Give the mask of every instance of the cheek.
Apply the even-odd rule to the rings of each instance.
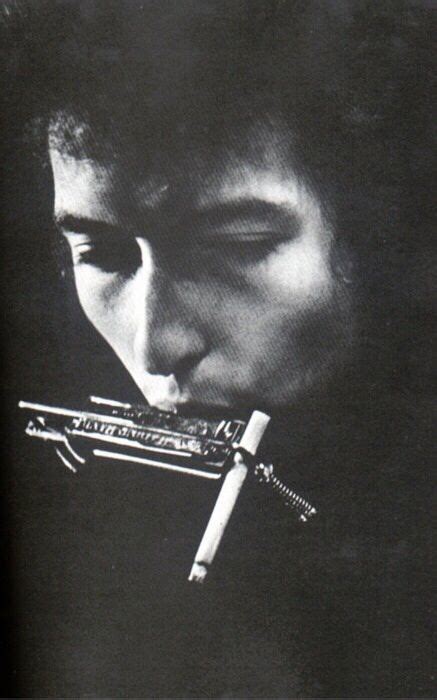
[[[129,297],[129,281],[117,274],[100,272],[92,268],[84,266],[75,269],[75,283],[80,303],[88,319],[114,349],[118,351],[129,343],[134,325],[133,311],[132,306],[128,301]]]
[[[322,304],[331,296],[334,284],[334,278],[325,251],[319,246],[310,241],[297,241],[280,246],[259,268],[259,284],[265,288],[266,296],[288,303],[296,309]]]
[[[263,280],[268,297],[276,300],[278,326],[280,322],[283,337],[290,340],[294,351],[303,354],[308,358],[319,355],[339,342],[345,331],[345,327],[349,322],[350,306],[346,290],[341,286],[333,273],[328,256],[323,248],[309,244],[303,245],[292,245],[285,247],[266,262]]]
[[[265,311],[270,317],[271,331],[279,346],[287,346],[295,354],[304,353],[308,355],[313,348],[330,336],[330,329],[336,316],[341,316],[342,310],[337,298],[337,285],[324,250],[310,243],[295,242],[282,247],[265,261],[260,270],[259,284],[263,291]]]
[[[297,329],[301,324],[315,317],[318,322],[335,306],[336,284],[329,266],[322,251],[311,245],[289,243],[282,246],[262,263],[254,267],[244,275],[244,281],[237,293],[229,296],[224,323],[236,330],[240,327],[244,328],[244,332],[257,339],[257,348],[269,341],[273,334],[275,344],[280,344],[282,338]]]
[[[261,377],[267,373],[271,378],[283,373],[286,368],[293,373],[317,370],[342,355],[350,333],[350,303],[343,289],[339,287],[324,253],[310,245],[286,244],[245,276],[245,283],[239,294],[230,298],[221,317],[222,328],[226,328],[226,334],[222,339],[222,345],[231,363],[237,356],[253,375]]]

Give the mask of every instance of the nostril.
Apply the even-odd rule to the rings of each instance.
[[[172,369],[172,372],[178,382],[184,381],[187,377],[200,362],[206,353],[199,352],[192,352],[180,358],[179,359]]]
[[[190,352],[182,352],[176,346],[160,353],[153,353],[152,357],[149,356],[148,368],[148,372],[165,376],[172,375],[179,381],[185,379],[193,370],[201,360],[205,353],[192,351]]]
[[[188,329],[182,330],[179,326],[176,328],[171,324],[151,329],[148,342],[143,346],[146,367],[148,373],[166,376],[173,375],[179,380],[184,379],[190,373],[206,354],[206,347],[199,335]]]

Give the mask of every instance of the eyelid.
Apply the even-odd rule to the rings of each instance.
[[[196,243],[205,247],[219,245],[245,245],[249,245],[266,244],[271,243],[272,247],[287,241],[291,241],[294,237],[290,232],[284,232],[269,230],[262,231],[234,232],[216,232],[214,236],[210,234],[196,237]]]
[[[139,266],[141,257],[140,249],[135,243],[135,239],[130,239],[135,244],[126,246],[122,238],[114,236],[111,242],[111,237],[103,236],[93,240],[93,237],[85,234],[78,234],[79,241],[70,240],[71,255],[74,266],[89,265],[103,272],[118,273],[131,271]]]
[[[221,237],[233,239],[238,240],[254,240],[263,239],[268,237],[274,238],[277,234],[273,231],[269,229],[263,229],[261,230],[257,230],[225,231],[217,231],[216,235]]]
[[[245,255],[251,253],[256,256],[274,249],[283,243],[293,239],[293,232],[268,229],[261,230],[233,231],[216,231],[212,234],[197,232],[192,236],[188,246],[184,245],[183,235],[180,240],[181,249],[188,253],[189,249],[197,249],[199,254],[203,250],[206,255],[216,254],[221,255]],[[88,255],[110,254],[111,248],[118,249],[129,243],[138,242],[137,237],[121,233],[117,234],[96,235],[87,233],[62,230],[62,234],[70,246],[75,264],[82,262],[86,259]],[[177,240],[168,248],[169,241],[161,241],[161,247],[168,250],[171,254],[178,250]],[[130,250],[131,246],[127,246],[126,251]]]

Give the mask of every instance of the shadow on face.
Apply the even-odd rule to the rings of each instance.
[[[331,265],[337,232],[325,213],[323,202],[301,173],[292,152],[292,135],[272,121],[247,128],[240,139],[235,131],[207,152],[191,147],[168,168],[152,169],[144,156],[145,167],[132,166],[126,154],[103,159],[88,157],[85,150],[64,148],[57,128],[50,150],[55,189],[55,218],[71,249],[76,289],[85,314],[113,349],[150,403],[164,409],[186,406],[230,407],[255,405],[269,408],[294,404],[308,391],[325,382],[344,360],[351,341],[352,315],[348,289]],[[77,126],[78,143],[85,127]]]

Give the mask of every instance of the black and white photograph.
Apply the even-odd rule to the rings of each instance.
[[[2,525],[2,698],[436,698],[433,555],[435,380],[431,352],[435,317],[435,257],[433,243],[433,112],[436,3],[432,0],[0,0],[1,113]]]

